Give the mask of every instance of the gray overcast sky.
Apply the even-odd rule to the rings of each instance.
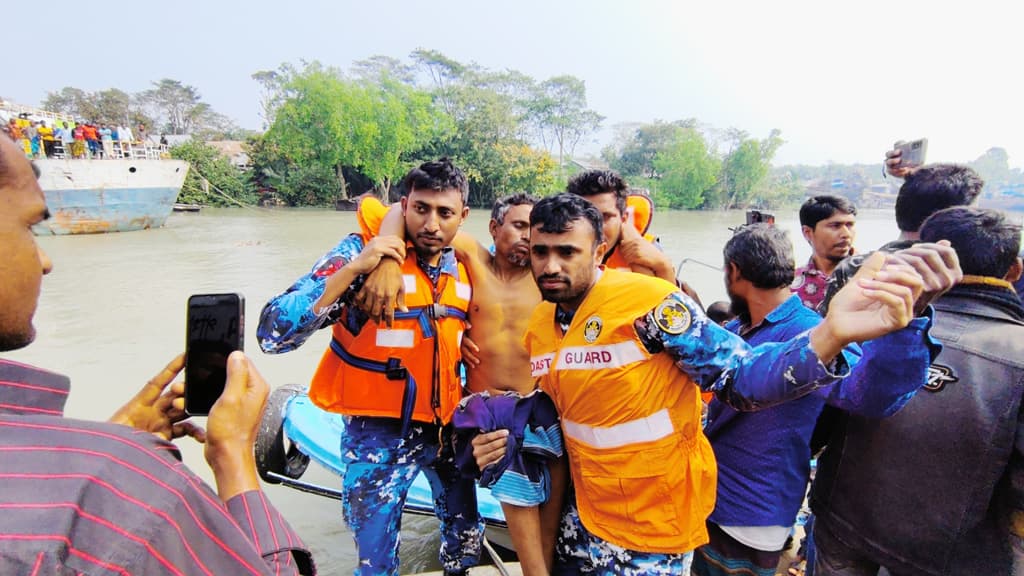
[[[92,91],[115,87],[131,92],[147,89],[152,81],[168,77],[196,86],[206,101],[244,127],[259,128],[257,85],[249,75],[287,61],[316,60],[346,69],[355,61],[379,54],[404,59],[417,47],[436,49],[459,61],[474,61],[491,70],[517,69],[539,80],[568,73],[586,81],[590,106],[605,116],[607,128],[621,122],[694,118],[718,128],[737,127],[761,138],[777,126],[786,141],[774,163],[878,162],[893,140],[929,137],[929,161],[970,161],[994,145],[1007,148],[1012,166],[1024,166],[1024,116],[1020,114],[1022,13],[1021,2],[976,0],[947,3],[906,1],[752,1],[736,2],[519,0],[511,3],[471,0],[420,2],[388,0],[320,2],[252,0],[238,3],[194,0],[172,2],[55,0],[49,3],[11,1],[4,9],[5,64],[0,96],[20,104],[38,105],[47,93],[68,85]],[[608,129],[586,148],[596,150],[612,136]]]

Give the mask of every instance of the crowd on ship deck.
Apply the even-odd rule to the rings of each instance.
[[[98,159],[157,157],[167,149],[167,138],[163,135],[156,141],[150,136],[144,124],[140,123],[133,129],[127,124],[117,125],[91,121],[66,119],[58,117],[43,118],[24,113],[14,115],[0,114],[0,130],[18,145],[29,159],[48,158]]]

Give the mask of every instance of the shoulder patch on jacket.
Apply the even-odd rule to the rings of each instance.
[[[691,316],[689,310],[681,303],[672,299],[666,299],[655,309],[654,318],[657,325],[662,331],[668,334],[676,335],[681,334],[689,328],[691,323]]]
[[[927,380],[923,389],[933,392],[939,392],[948,384],[957,382],[959,379],[950,367],[936,364],[931,364],[928,369]]]

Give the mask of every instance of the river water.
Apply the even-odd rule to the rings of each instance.
[[[287,383],[307,384],[330,336],[326,330],[316,335],[299,350],[273,357],[259,352],[255,337],[256,320],[265,302],[291,284],[344,235],[356,229],[354,213],[317,210],[221,209],[204,208],[201,213],[174,213],[162,229],[127,233],[37,238],[54,262],[54,271],[45,279],[36,324],[39,333],[35,344],[4,356],[68,374],[74,383],[66,411],[69,417],[105,420],[184,347],[186,300],[192,293],[241,292],[246,296],[246,346],[272,387]],[[725,298],[721,272],[709,266],[721,266],[721,250],[733,227],[744,222],[743,212],[672,212],[658,212],[654,228],[665,250],[680,267],[680,275],[698,290],[705,304]],[[266,492],[314,552],[322,574],[349,574],[354,566],[354,545],[342,522],[340,503],[276,486],[268,486]],[[407,517],[404,524],[402,553],[404,573],[437,568],[436,524],[432,519]],[[858,249],[874,249],[898,235],[890,210],[865,212],[858,217]],[[791,232],[798,265],[805,263],[811,252],[801,236],[795,212],[777,214],[777,225]],[[180,440],[185,461],[208,480],[212,479],[197,443]],[[487,210],[473,210],[464,227],[479,238],[487,237]],[[341,481],[313,465],[303,478],[338,487]]]

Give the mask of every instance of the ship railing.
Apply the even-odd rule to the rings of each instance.
[[[102,141],[100,149],[102,154],[91,159],[156,159],[167,158],[169,154],[168,145],[146,142]],[[60,159],[71,158],[71,152],[59,140],[55,145],[53,151],[53,157]],[[88,150],[86,146],[85,151],[88,157]]]

